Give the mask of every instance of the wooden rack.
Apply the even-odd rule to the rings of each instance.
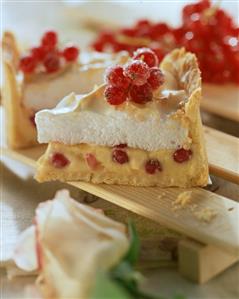
[[[202,283],[208,280],[228,267],[239,259],[239,234],[238,230],[239,218],[239,204],[231,199],[224,197],[201,188],[184,189],[178,188],[162,188],[154,187],[149,188],[108,185],[98,185],[82,182],[69,182],[69,184],[95,195],[121,207],[160,223],[168,227],[185,235],[187,239],[182,240],[179,245],[179,271],[185,276],[197,282]],[[239,168],[238,161],[239,139],[213,129],[204,127],[210,168],[210,173],[217,175],[235,183],[239,183]],[[45,150],[46,146],[37,146],[37,147],[16,151],[5,148],[1,148],[2,154],[32,167],[36,168],[36,161]],[[190,204],[183,207],[179,207],[175,209],[174,203],[180,194],[187,191],[191,192],[191,200]],[[211,221],[202,221],[196,216],[201,211],[210,211],[216,214]]]

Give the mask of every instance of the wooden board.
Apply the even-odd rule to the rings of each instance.
[[[160,223],[172,229],[180,232],[203,243],[221,247],[232,252],[238,252],[239,248],[239,233],[238,229],[239,209],[239,204],[227,198],[210,192],[203,189],[197,188],[191,189],[192,193],[192,200],[191,204],[174,212],[173,204],[180,193],[185,191],[185,189],[175,188],[169,188],[165,189],[159,188],[144,188],[123,186],[107,185],[97,185],[81,182],[68,182],[72,185],[111,202],[126,209]],[[17,152],[6,149],[2,149],[2,153],[8,156],[33,167],[36,167],[35,158],[45,149],[41,147],[34,148]],[[210,209],[210,211],[215,212],[216,216],[208,223],[204,223],[196,217],[195,213],[199,213],[206,209]]]
[[[207,151],[210,169],[210,173],[223,178],[229,181],[239,184],[239,138],[229,135],[208,127],[204,127],[204,131],[205,135]]]
[[[235,121],[239,122],[239,86],[234,84],[220,85],[207,84],[203,84],[202,91],[203,89],[203,97],[201,103],[202,109],[209,112],[229,119]]]
[[[184,240],[180,240],[178,247],[178,267],[180,274],[189,279],[193,281],[201,284],[207,282],[212,278],[219,274],[239,260],[239,254],[233,254],[229,253],[222,249],[211,245],[207,245],[203,244],[191,239]]]

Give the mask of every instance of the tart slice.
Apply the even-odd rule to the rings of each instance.
[[[161,71],[157,66],[157,60],[151,50],[143,49],[141,55],[136,59],[129,62],[124,67],[120,66],[111,67],[106,74],[106,83],[88,94],[78,96],[73,93],[66,97],[53,110],[44,110],[37,113],[36,118],[39,143],[49,143],[47,150],[39,160],[36,177],[38,181],[61,180],[81,180],[89,182],[141,186],[159,186],[163,187],[176,186],[182,187],[205,186],[208,181],[208,165],[204,142],[199,108],[201,97],[201,79],[195,55],[187,52],[183,49],[175,50],[166,56],[161,64]]]
[[[56,33],[52,31],[48,31],[43,35],[40,45],[32,48],[26,53],[20,53],[16,40],[13,34],[9,32],[5,32],[3,37],[4,71],[3,102],[6,114],[6,126],[8,141],[8,145],[13,148],[22,148],[31,146],[37,144],[37,137],[35,123],[35,113],[41,109],[52,108],[65,96],[73,91],[79,94],[89,92],[93,89],[94,85],[103,83],[103,74],[107,66],[111,65],[113,61],[117,63],[125,62],[128,57],[126,53],[114,54],[102,54],[94,52],[86,53],[80,53],[78,47],[70,45],[59,46],[58,37]]]

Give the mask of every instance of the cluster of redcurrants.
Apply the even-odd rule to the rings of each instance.
[[[117,65],[112,67],[109,67],[106,71],[105,82],[106,80],[107,85],[105,89],[105,97],[109,104],[114,105],[119,105],[126,101],[127,99],[136,103],[140,104],[144,104],[152,100],[153,96],[153,91],[159,88],[163,84],[164,80],[164,75],[158,67],[158,59],[155,53],[151,49],[145,48],[140,48],[135,52],[131,61],[124,66]]]
[[[70,46],[66,47],[61,51],[59,50],[57,45],[58,43],[58,37],[56,32],[52,31],[48,31],[42,37],[40,46],[30,49],[30,54],[21,58],[19,67],[25,74],[29,74],[34,72],[41,65],[42,70],[48,73],[52,73],[58,71],[61,65],[61,58],[66,62],[72,62],[76,60],[79,54],[79,49],[74,46]]]
[[[141,20],[137,22],[135,26],[128,28],[122,28],[116,32],[102,31],[92,45],[93,48],[98,51],[110,51],[117,52],[123,50],[133,53],[138,47],[146,46],[154,50],[158,57],[159,61],[170,51],[175,48],[183,47],[197,55],[204,82],[219,83],[234,82],[239,84],[239,29],[233,22],[232,18],[223,10],[211,4],[210,0],[201,0],[199,2],[187,5],[183,8],[182,15],[182,25],[177,28],[173,28],[165,23],[153,23],[148,20]],[[137,46],[131,41],[137,38]]]

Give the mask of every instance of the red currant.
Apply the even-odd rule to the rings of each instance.
[[[117,148],[123,148],[127,147],[127,144],[119,144],[113,147]]]
[[[190,159],[192,155],[192,151],[191,150],[187,150],[183,148],[179,148],[181,149],[176,150],[173,155],[174,160],[179,163],[182,163],[189,160]]]
[[[124,75],[131,79],[133,84],[139,86],[145,84],[150,75],[150,70],[148,66],[145,62],[138,60],[134,60],[127,65],[126,66],[124,70]]]
[[[56,32],[54,31],[47,31],[43,36],[41,42],[42,45],[45,46],[49,47],[51,49],[55,47],[58,41],[58,37]]]
[[[91,44],[91,46],[94,50],[99,52],[103,52],[104,50],[105,43],[99,40],[100,41],[96,41]]]
[[[105,88],[104,95],[108,103],[112,105],[119,105],[126,101],[127,97],[127,95],[125,91],[120,88],[113,86],[110,85]]]
[[[47,72],[50,73],[57,71],[60,67],[60,61],[59,57],[57,53],[53,52],[51,54],[51,52],[47,54],[44,60],[44,63],[43,63],[45,67]]]
[[[31,49],[31,53],[34,59],[38,61],[39,61],[43,60],[46,54],[46,50],[45,52],[44,47],[40,46],[41,47],[35,47]]]
[[[51,163],[52,163],[54,167],[59,168],[63,168],[67,166],[70,162],[69,161],[63,154],[59,153],[54,153],[51,158]]]
[[[123,67],[117,65],[115,66],[109,67],[106,71],[106,73],[105,80],[107,84],[120,88],[124,89],[125,90],[129,88],[131,81],[129,78],[124,75],[123,71]]]
[[[114,34],[113,32],[108,31],[104,31],[100,33],[99,37],[100,41],[106,43],[110,43],[115,41]]]
[[[152,159],[148,160],[145,164],[145,171],[149,174],[154,174],[158,171],[162,171],[162,168],[160,162],[156,159]]]
[[[134,54],[133,59],[137,60],[141,60],[143,61],[150,67],[158,66],[159,61],[156,55],[151,49],[147,48],[139,48]]]
[[[36,127],[35,116],[35,114],[31,116],[30,119],[31,122],[34,127]]]
[[[127,153],[124,151],[119,149],[115,149],[114,151],[113,149],[112,157],[113,161],[118,163],[121,164],[127,163],[129,160]]]
[[[165,54],[162,48],[154,45],[152,45],[152,49],[156,55],[158,59],[159,62],[161,62],[165,55]]]
[[[124,28],[120,30],[120,32],[122,35],[131,36],[129,37],[134,37],[136,34],[136,29],[132,28]]]
[[[150,69],[150,77],[148,78],[148,82],[153,90],[155,90],[159,88],[164,82],[164,76],[161,70],[157,67],[154,67]]]
[[[153,96],[152,90],[151,86],[147,83],[145,84],[140,86],[134,85],[131,87],[130,92],[130,100],[136,103],[140,104],[144,104],[152,100]]]
[[[21,58],[20,62],[20,66],[19,66],[21,71],[23,71],[25,73],[32,73],[35,69],[37,64],[35,59],[31,56],[26,56],[22,58]]]
[[[93,170],[95,170],[99,164],[99,163],[96,158],[95,155],[91,154],[92,153],[87,153],[85,156],[86,161],[89,167]]]
[[[67,62],[68,61],[75,61],[77,58],[79,54],[79,51],[77,47],[73,46],[68,46],[70,47],[66,47],[63,51],[63,55]]]
[[[170,30],[170,29],[166,23],[157,23],[153,25],[150,31],[150,36],[153,40],[157,40],[159,38],[163,35],[171,31]]]

